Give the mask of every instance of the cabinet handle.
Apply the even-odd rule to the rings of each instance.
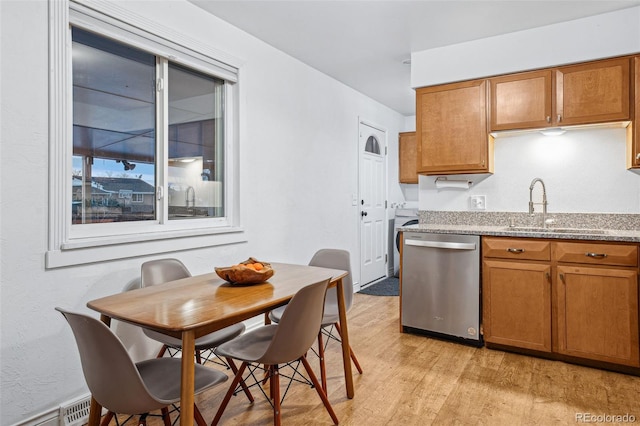
[[[566,284],[566,283],[565,279],[564,274],[560,273],[559,275],[562,282]]]
[[[637,154],[636,155],[636,160],[640,160],[640,153],[639,153]]]
[[[588,252],[584,254],[586,255],[585,256],[593,258],[606,258],[608,254],[604,253],[598,253]]]
[[[562,121],[562,117],[559,113],[557,116],[557,122],[560,123]]]
[[[546,122],[549,123],[551,122],[551,118],[550,116],[546,116]]]
[[[551,281],[550,276],[551,275],[547,272],[546,271],[545,276],[548,282],[550,282]]]
[[[524,253],[525,251],[525,249],[519,248],[508,248],[505,250],[511,253]]]

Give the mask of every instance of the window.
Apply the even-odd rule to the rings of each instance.
[[[77,206],[72,217],[73,224],[156,220],[164,198],[156,205],[155,193],[161,180],[156,179],[156,171],[168,169],[168,180],[165,193],[169,220],[205,219],[224,216],[223,190],[224,186],[224,80],[191,69],[107,38],[73,27],[72,31],[73,115],[73,204]],[[168,164],[159,166],[156,145],[162,141],[157,135],[168,134]],[[167,78],[159,85],[156,76],[164,66],[168,69]],[[165,93],[168,98],[168,103],[157,102]],[[168,121],[155,120],[168,114]],[[139,197],[143,194],[149,195],[144,200]]]
[[[365,152],[376,154],[380,155],[380,145],[377,139],[373,136],[369,136],[365,144]]]
[[[180,238],[181,248],[202,247],[244,240],[240,237],[237,153],[238,68],[236,59],[110,3],[88,7],[74,0],[51,3],[50,49],[52,60],[51,99],[50,233],[47,267],[53,267],[128,256],[121,245],[140,242],[134,254],[155,253],[177,248],[170,239]],[[167,240],[165,245],[143,243]],[[101,248],[79,254],[82,249]]]

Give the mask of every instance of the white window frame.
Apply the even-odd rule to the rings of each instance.
[[[100,0],[49,0],[50,26],[50,85],[49,108],[50,134],[49,155],[49,239],[45,262],[46,268],[53,268],[100,261],[247,241],[241,223],[239,189],[238,144],[240,84],[238,82],[241,64],[239,60],[122,8],[112,2]],[[168,220],[166,202],[157,212],[157,220],[102,224],[72,225],[72,108],[71,25],[102,35],[149,52],[157,56],[225,80],[225,137],[224,218],[184,220]],[[158,112],[157,187],[159,197],[163,196],[168,176],[167,132],[162,128],[168,119]],[[164,67],[157,67],[158,78],[166,76],[166,62]],[[159,97],[158,103],[167,102],[166,90],[164,98]]]

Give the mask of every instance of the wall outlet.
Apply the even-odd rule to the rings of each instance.
[[[474,196],[470,196],[469,199],[470,210],[486,210],[486,196],[484,195],[476,195]]]

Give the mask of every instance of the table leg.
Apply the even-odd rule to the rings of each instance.
[[[182,336],[181,384],[180,419],[180,426],[192,426],[194,418],[195,366],[194,360],[195,352],[195,337],[193,331],[183,331]]]
[[[344,289],[343,280],[341,277],[337,282],[337,296],[340,324],[342,332],[341,340],[345,380],[347,395],[350,399],[354,397],[354,388],[350,352],[349,334],[348,332],[347,323],[346,306],[344,298]]]

